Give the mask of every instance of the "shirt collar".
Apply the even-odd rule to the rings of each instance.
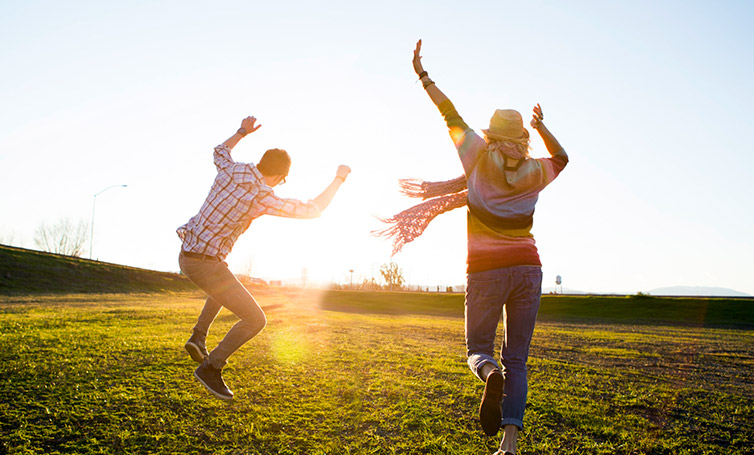
[[[272,191],[272,188],[268,185],[267,184],[263,174],[259,171],[256,165],[252,164],[251,167],[251,171],[253,175],[258,182],[259,186],[265,187],[271,191]]]

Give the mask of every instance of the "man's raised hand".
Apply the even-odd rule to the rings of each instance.
[[[250,116],[245,118],[242,120],[241,128],[245,130],[247,135],[248,134],[254,132],[259,129],[262,125],[260,124],[255,126],[256,120],[257,120],[254,116]]]
[[[350,173],[352,169],[348,166],[344,165],[340,165],[336,173],[336,178],[341,178],[344,182]]]

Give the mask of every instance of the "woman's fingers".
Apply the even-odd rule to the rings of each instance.
[[[543,113],[541,108],[539,104],[537,104],[533,109],[534,114],[533,115],[536,120],[541,121],[543,120]]]

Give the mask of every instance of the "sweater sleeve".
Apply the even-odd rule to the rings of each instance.
[[[542,171],[543,187],[547,185],[555,179],[565,167],[568,162],[568,156],[562,147],[558,152],[554,153],[551,158],[544,158],[537,160],[541,162]]]
[[[539,192],[554,180],[565,167],[568,162],[568,157],[565,150],[561,149],[549,158],[540,158],[527,160],[516,170],[505,170],[505,176],[506,182],[513,187],[521,191],[534,191]]]
[[[463,120],[450,100],[445,100],[438,107],[445,120],[448,127],[450,135],[456,147],[467,177],[471,172],[480,152],[486,148],[486,142],[469,127]]]

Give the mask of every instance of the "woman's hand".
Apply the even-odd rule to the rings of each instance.
[[[531,126],[536,130],[543,140],[546,147],[551,156],[555,156],[557,153],[567,157],[562,147],[557,140],[545,125],[543,121],[544,116],[541,108],[538,103],[533,109],[533,114],[531,122]]]
[[[542,110],[538,103],[533,109],[533,113],[531,123],[532,128],[537,129],[543,125],[543,118],[544,118]]]
[[[421,58],[420,54],[422,41],[421,42],[421,38],[417,43],[416,48],[414,51],[413,62],[413,66],[415,71],[417,75],[420,75],[424,70],[421,62]]]
[[[429,77],[426,71],[425,71],[421,62],[421,54],[420,56],[422,41],[419,40],[414,51],[413,62],[414,69],[422,83],[424,89],[434,104],[439,107],[444,102],[449,100],[445,95],[435,84]]]

